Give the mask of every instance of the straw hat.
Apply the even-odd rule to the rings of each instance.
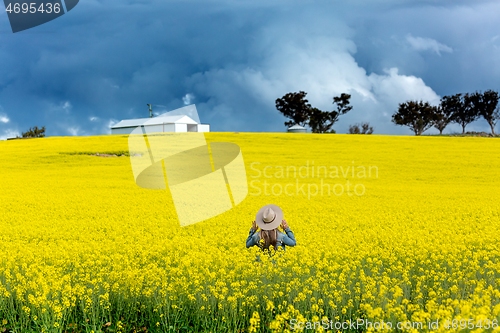
[[[279,227],[282,222],[283,218],[283,212],[278,206],[270,204],[263,207],[259,210],[256,216],[256,225],[263,230],[272,230]]]

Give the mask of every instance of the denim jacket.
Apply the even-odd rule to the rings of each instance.
[[[286,234],[278,230],[277,235],[277,248],[282,247],[283,250],[285,250],[285,246],[296,246],[296,241],[293,233],[288,226],[285,230]],[[251,228],[249,235],[246,242],[246,247],[248,248],[256,245],[260,247],[259,244],[260,239],[259,232],[255,231]]]

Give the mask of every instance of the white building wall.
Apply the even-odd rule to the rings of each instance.
[[[187,124],[175,124],[175,132],[187,132]]]
[[[210,124],[188,124],[176,123],[178,124],[170,123],[167,124],[144,125],[145,131],[148,134],[152,133],[171,132],[210,132]],[[110,133],[113,135],[129,135],[137,126],[132,127],[112,128]]]
[[[210,125],[208,124],[198,124],[198,132],[210,132]]]
[[[163,132],[163,125],[145,125],[144,127],[146,134],[155,133]]]
[[[163,131],[166,132],[175,132],[175,124],[171,123],[169,124],[165,124],[161,125],[163,126]]]

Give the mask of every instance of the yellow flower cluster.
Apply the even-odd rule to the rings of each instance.
[[[233,209],[203,222],[180,228],[170,190],[146,190],[135,185],[129,157],[98,157],[89,154],[128,151],[127,136],[62,137],[1,141],[0,224],[0,327],[40,331],[63,332],[72,324],[84,331],[132,331],[141,319],[143,326],[173,330],[188,325],[195,331],[292,332],[291,321],[342,323],[359,320],[392,323],[393,332],[397,323],[428,323],[439,319],[440,326],[432,332],[449,331],[442,324],[447,320],[500,321],[500,141],[492,138],[419,137],[295,134],[206,133],[208,142],[234,142],[241,147],[249,182],[256,181],[247,198]],[[246,249],[245,242],[258,209],[267,204],[279,204],[298,244],[276,259],[260,254],[260,263],[255,262],[258,247]],[[349,191],[311,195],[308,189],[340,185],[346,190],[346,181],[363,187],[364,193]],[[289,189],[279,195],[254,190],[266,181],[270,190]],[[297,170],[307,165],[310,173],[285,173],[291,165]],[[356,172],[363,168],[378,171],[370,176]],[[321,170],[336,170],[339,177],[326,176]],[[306,192],[289,191],[303,185]],[[273,170],[286,171],[273,176]],[[482,330],[476,326],[465,331]]]

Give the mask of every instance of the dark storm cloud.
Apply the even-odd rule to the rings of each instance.
[[[496,23],[500,5],[491,1],[368,1],[355,0],[347,4],[329,1],[94,1],[83,1],[69,13],[51,22],[24,32],[12,34],[5,13],[0,16],[0,138],[10,137],[35,125],[47,127],[47,135],[88,135],[109,134],[109,125],[120,120],[148,116],[146,103],[156,104],[155,111],[162,112],[181,107],[186,103],[195,103],[203,123],[210,123],[213,131],[284,131],[284,120],[274,108],[274,101],[288,92],[305,90],[312,105],[327,111],[332,109],[332,97],[344,92],[351,93],[354,109],[335,125],[337,132],[346,132],[348,125],[357,121],[371,121],[378,134],[410,134],[409,130],[394,126],[389,119],[398,104],[409,99],[424,99],[436,104],[443,94],[500,88],[496,79],[500,73],[500,33]],[[469,129],[488,130],[487,123],[477,122]]]

